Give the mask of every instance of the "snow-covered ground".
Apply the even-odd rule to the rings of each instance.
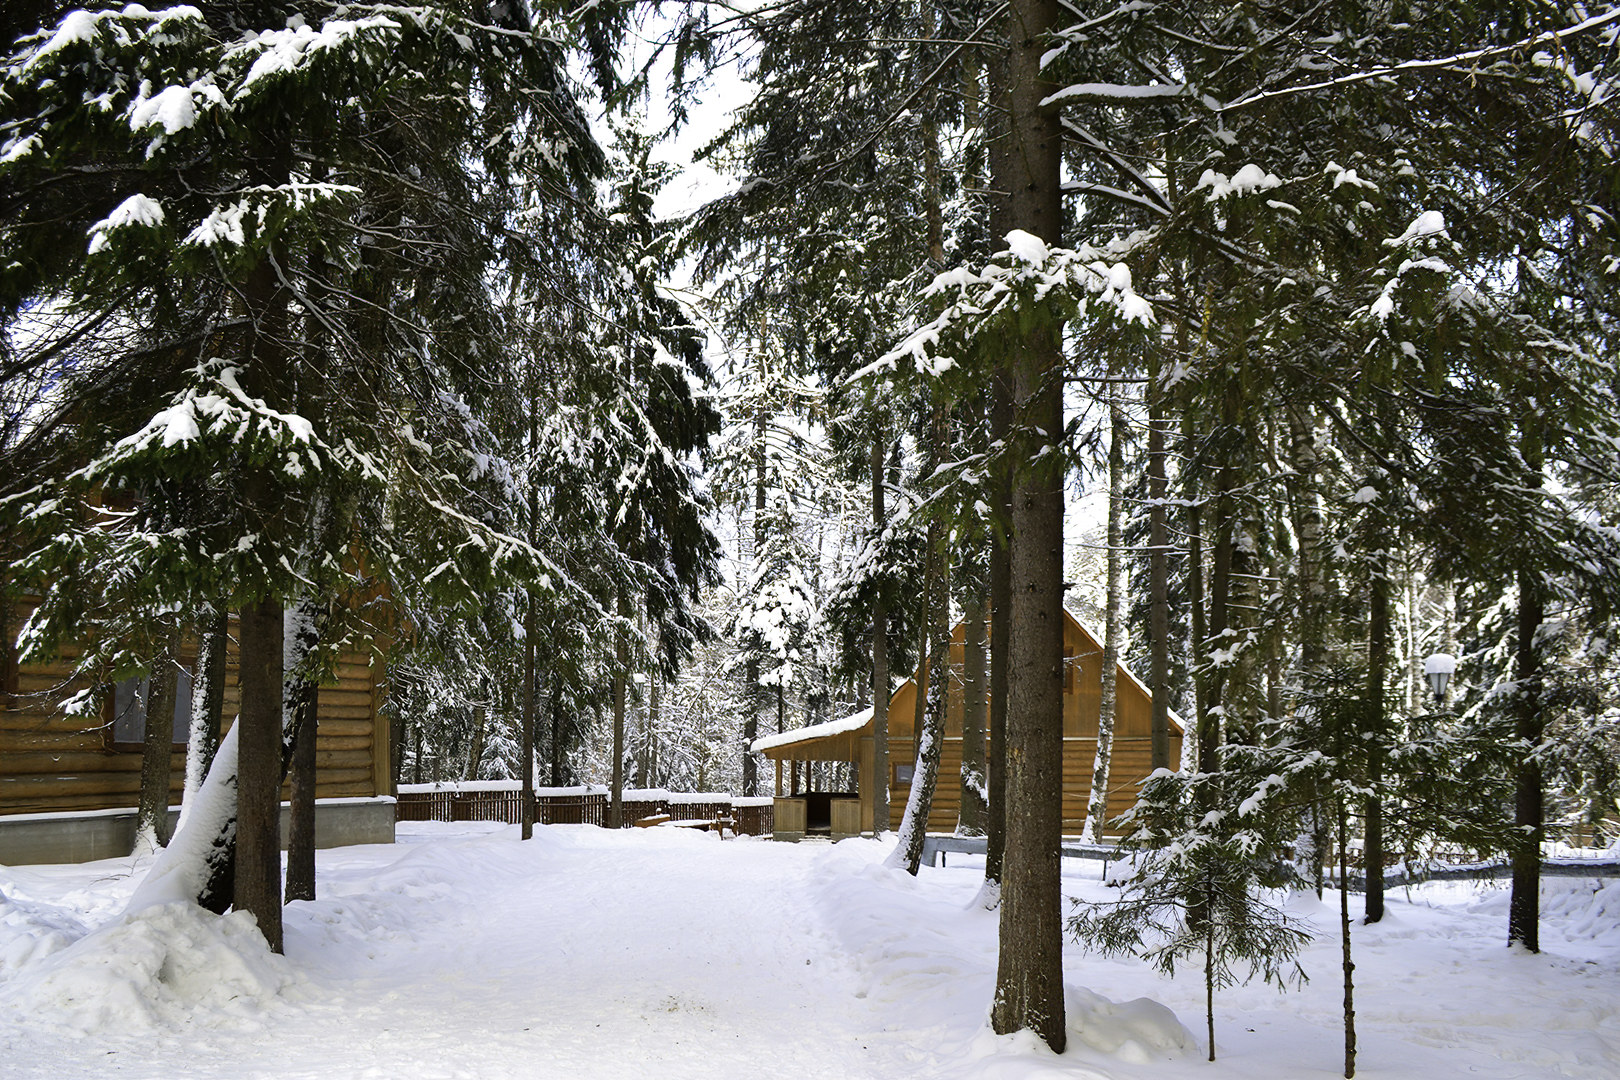
[[[1286,996],[1259,984],[1218,995],[1218,1063],[1204,1062],[1201,983],[1195,972],[1167,981],[1131,961],[1099,960],[1072,946],[1066,958],[1071,1050],[1055,1057],[1025,1037],[995,1038],[984,1025],[994,970],[996,916],[971,907],[980,876],[969,859],[913,878],[880,865],[886,847],[873,841],[791,845],[656,829],[614,833],[588,826],[544,827],[526,844],[506,825],[401,825],[400,844],[320,852],[320,900],[288,907],[286,958],[268,956],[249,921],[173,906],[121,914],[145,867],[122,860],[71,866],[0,868],[0,1075],[7,1079],[88,1077],[463,1078],[835,1078],[1032,1080],[1050,1078],[1265,1080],[1337,1076],[1343,1064],[1335,901],[1296,900],[1321,931],[1304,959],[1311,984]],[[1616,1078],[1620,1067],[1620,885],[1561,878],[1545,884],[1542,956],[1504,948],[1506,893],[1500,885],[1435,885],[1394,896],[1384,923],[1356,930],[1361,1077]],[[1103,896],[1096,864],[1065,862],[1066,884],[1075,895]]]

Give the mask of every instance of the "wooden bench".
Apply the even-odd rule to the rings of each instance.
[[[729,817],[718,817],[720,818],[674,821],[670,821],[666,823],[672,827],[688,828],[700,831],[715,832],[723,839],[728,828],[733,836],[737,835],[735,820]]]

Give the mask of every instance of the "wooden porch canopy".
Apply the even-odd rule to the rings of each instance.
[[[861,760],[861,738],[869,737],[873,710],[868,708],[850,716],[755,740],[751,749],[774,761],[816,761],[853,762]]]

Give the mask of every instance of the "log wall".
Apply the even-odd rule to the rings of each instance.
[[[138,800],[141,760],[139,747],[114,747],[101,719],[65,716],[59,704],[86,684],[71,681],[74,652],[69,651],[50,665],[17,664],[14,691],[0,699],[0,814],[83,811],[134,806]],[[388,725],[379,718],[380,673],[362,653],[344,653],[337,668],[337,685],[322,687],[318,696],[317,759],[317,799],[390,794]],[[227,665],[223,722],[227,730],[240,706],[234,619]],[[184,746],[175,746],[172,759],[171,804],[179,802],[185,774]],[[195,655],[194,641],[182,647],[182,661],[191,665]],[[12,641],[18,626],[5,627]]]
[[[1065,652],[1070,659],[1064,689],[1063,833],[1076,835],[1083,829],[1094,771],[1101,692],[1102,648],[1072,617],[1065,624]],[[1106,815],[1110,820],[1134,805],[1138,785],[1151,771],[1151,694],[1120,665],[1116,675],[1116,716]],[[946,734],[928,825],[929,832],[951,832],[956,828],[960,805],[960,772],[962,753],[962,629],[958,624],[951,652],[952,671],[947,701]],[[889,710],[890,767],[915,763],[913,730],[918,681],[908,681],[895,692]],[[891,770],[889,818],[891,828],[899,827],[911,786],[897,782]],[[1182,737],[1180,728],[1171,723],[1170,767],[1179,765]],[[927,691],[927,671],[918,673],[923,693]],[[1115,835],[1115,829],[1104,828],[1103,835]]]

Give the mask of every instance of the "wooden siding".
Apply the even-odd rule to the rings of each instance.
[[[85,684],[72,682],[71,651],[56,663],[17,666],[15,695],[6,697],[0,710],[0,814],[82,811],[135,806],[140,786],[141,753],[137,750],[111,749],[99,719],[64,716],[59,703]],[[320,688],[318,703],[316,798],[390,795],[388,725],[378,717],[379,673],[362,653],[344,653],[337,668],[337,685]],[[240,707],[233,620],[233,637],[228,655],[223,719],[227,729]],[[172,760],[171,803],[178,803],[183,786],[185,765],[183,748],[175,749]],[[182,660],[189,664],[195,656],[195,643],[182,647]],[[17,626],[8,626],[5,633],[14,636]]]
[[[1084,826],[1094,769],[1101,694],[1102,648],[1072,617],[1065,621],[1065,650],[1070,666],[1064,690],[1063,832],[1077,835]],[[1137,786],[1151,771],[1151,695],[1121,664],[1116,673],[1117,704],[1107,810],[1109,820],[1121,814],[1135,802]],[[947,833],[955,829],[960,807],[960,774],[962,751],[962,702],[963,630],[959,624],[954,633],[951,655],[952,676],[948,691],[945,742],[927,830]],[[926,694],[927,668],[894,692],[889,711],[890,766],[912,764],[915,759],[913,732],[918,683]],[[911,786],[894,782],[891,771],[890,828],[899,827]],[[1172,722],[1170,756],[1172,768],[1179,763],[1182,733]],[[865,773],[871,772],[868,752]],[[870,829],[870,811],[865,824]]]

